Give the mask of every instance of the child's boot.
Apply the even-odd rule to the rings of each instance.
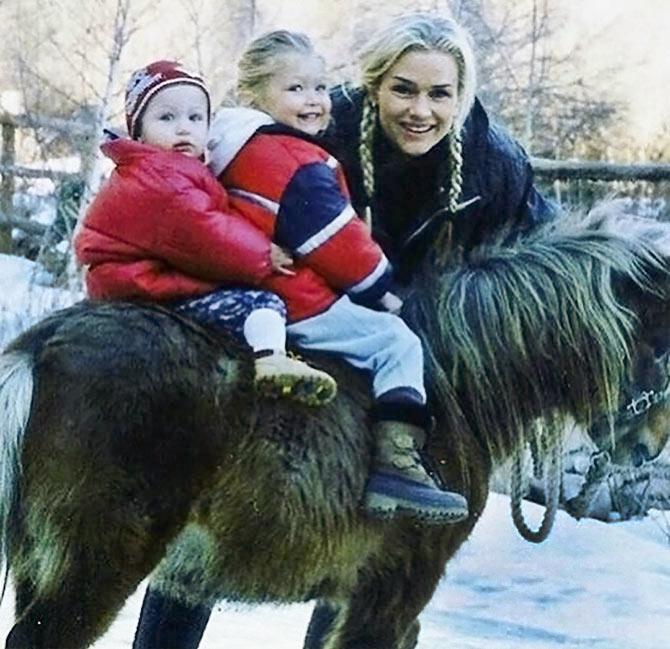
[[[374,427],[376,446],[373,462],[373,468],[366,487],[364,506],[367,512],[378,518],[391,518],[397,515],[403,515],[421,520],[423,522],[437,524],[447,524],[462,521],[468,517],[468,505],[466,499],[460,494],[442,490],[427,471],[419,452],[425,441],[425,433],[422,427],[405,422],[384,420],[376,423]]]
[[[311,406],[318,406],[328,403],[335,397],[337,390],[337,385],[334,379],[324,371],[319,370],[296,358],[292,358],[282,351],[256,352],[255,369],[255,383],[257,390],[266,396],[272,398],[287,398]]]

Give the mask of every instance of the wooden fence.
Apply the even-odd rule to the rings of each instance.
[[[82,121],[62,119],[31,114],[15,115],[0,112],[0,123],[2,147],[0,151],[0,174],[2,178],[0,182],[0,251],[11,249],[11,228],[15,227],[31,234],[41,234],[46,230],[45,226],[16,216],[13,209],[13,199],[16,189],[16,179],[21,178],[47,178],[55,181],[59,181],[70,178],[75,179],[82,177],[82,172],[73,172],[24,166],[17,163],[17,134],[20,129],[32,129],[41,128],[66,135],[74,140],[78,140],[81,148],[94,137],[92,126]]]
[[[17,165],[17,130],[23,129],[45,128],[84,141],[91,141],[94,136],[91,124],[80,121],[33,115],[12,115],[0,112],[0,122],[2,145],[0,153],[0,251],[9,249],[9,234],[12,226],[37,235],[45,230],[44,226],[13,215],[12,204],[17,178],[47,178],[57,181],[81,178],[85,172],[76,173]],[[537,178],[549,181],[561,180],[636,181],[660,182],[670,180],[670,163],[662,164],[643,163],[631,164],[621,164],[606,162],[566,160],[562,161],[539,158],[530,158]]]
[[[670,180],[670,163],[636,163],[624,164],[594,161],[556,160],[532,157],[531,162],[536,176],[549,180],[585,180],[612,181],[627,181],[631,180],[657,182]]]

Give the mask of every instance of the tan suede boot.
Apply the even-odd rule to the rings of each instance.
[[[328,403],[335,397],[337,390],[337,385],[334,379],[327,373],[312,367],[300,360],[289,356],[285,352],[274,351],[255,358],[255,383],[257,390],[265,396],[272,398],[285,398],[311,406],[318,406]]]
[[[461,521],[468,517],[468,505],[466,500],[461,494],[442,490],[426,470],[418,450],[424,445],[425,433],[423,429],[412,424],[398,421],[379,421],[375,425],[376,450],[373,461],[373,468],[366,487],[364,507],[371,515],[381,518],[390,518],[401,515],[418,519],[426,523],[447,524]]]

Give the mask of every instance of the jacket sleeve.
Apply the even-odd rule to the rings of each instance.
[[[532,167],[526,151],[505,131],[497,125],[492,125],[489,130],[490,153],[489,158],[498,157],[506,168],[501,192],[506,203],[505,210],[519,225],[523,230],[552,220],[560,214],[560,207],[552,201],[546,199],[535,186]]]
[[[299,167],[287,185],[281,197],[275,231],[275,241],[293,252],[296,257],[322,277],[334,290],[346,292],[353,301],[364,304],[374,304],[391,286],[391,267],[380,247],[374,241],[362,221],[358,218],[337,179],[334,169],[324,162],[313,162]]]
[[[155,254],[178,269],[193,276],[206,280],[218,282],[237,282],[256,285],[272,273],[270,258],[270,240],[258,229],[241,216],[231,211],[226,202],[215,200],[209,192],[189,182],[175,182],[174,192],[166,197],[159,217],[156,221],[151,246]]]

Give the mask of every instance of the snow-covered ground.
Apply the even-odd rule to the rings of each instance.
[[[589,520],[578,522],[560,511],[551,537],[539,546],[520,539],[511,522],[508,497],[494,494],[472,536],[455,559],[423,616],[419,649],[539,649],[592,647],[606,649],[664,649],[670,646],[670,515],[658,513],[644,520],[610,524]],[[202,649],[255,649],[261,645],[281,649],[300,649],[312,606],[242,608],[225,604],[215,610],[201,645]],[[30,303],[30,320],[40,317],[39,311],[70,302],[73,296],[28,281],[29,274],[37,269],[26,260],[0,255],[0,347],[26,323],[25,308]],[[130,648],[145,584],[129,600],[109,631],[94,645],[95,649],[123,649]],[[12,623],[12,595],[9,591],[0,608],[0,639],[5,637]],[[540,519],[539,507],[526,503],[529,519]]]
[[[0,254],[0,350],[21,331],[50,311],[70,304],[81,297],[66,290],[52,288],[48,285],[52,280],[48,272],[39,265],[24,258]]]
[[[541,545],[528,544],[514,531],[509,514],[509,498],[492,493],[480,523],[449,568],[448,573],[423,614],[419,649],[576,649],[581,648],[624,649],[664,649],[670,646],[670,545],[662,516],[612,525],[591,520],[575,521],[560,511],[551,537]],[[300,649],[312,606],[305,605],[243,608],[223,604],[214,611],[200,648],[205,649],[256,649],[261,646],[276,649]],[[94,645],[94,649],[128,649],[131,645],[145,584],[129,600],[109,631]],[[4,637],[11,626],[11,593],[0,609],[0,637]],[[539,507],[527,503],[528,515],[539,517]]]

